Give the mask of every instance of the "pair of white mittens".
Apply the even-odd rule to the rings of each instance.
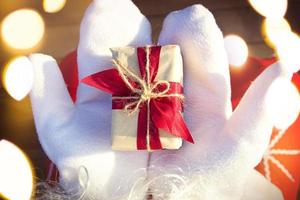
[[[165,20],[158,43],[162,45],[171,44],[178,44],[181,49],[184,62],[184,83],[186,100],[185,119],[195,140],[195,144],[185,144],[179,151],[135,152],[112,152],[110,142],[111,100],[110,95],[81,83],[79,84],[76,103],[72,102],[67,90],[61,73],[55,60],[49,56],[34,53],[29,58],[34,67],[35,75],[34,85],[30,95],[35,122],[40,142],[47,155],[58,166],[61,178],[61,184],[67,189],[77,187],[82,174],[78,171],[84,167],[88,172],[88,183],[86,198],[103,199],[143,199],[148,191],[159,191],[152,198],[188,199],[282,199],[281,192],[254,169],[261,159],[267,147],[274,124],[270,115],[270,108],[266,101],[274,83],[279,79],[288,84],[292,73],[279,63],[274,64],[259,76],[249,89],[236,110],[232,113],[230,97],[230,82],[228,64],[224,47],[223,37],[211,13],[201,5],[195,5],[182,10],[170,13]],[[87,10],[81,24],[78,58],[79,79],[112,67],[110,47],[143,46],[152,44],[151,28],[148,21],[130,0],[94,0]],[[151,173],[149,169],[160,170],[161,178],[174,173],[174,166],[180,167],[182,173],[178,177],[184,177],[186,185],[180,192],[171,192],[160,190],[165,186],[157,177],[157,173]],[[150,188],[142,187],[146,180]]]

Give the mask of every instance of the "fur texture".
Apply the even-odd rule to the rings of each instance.
[[[78,180],[82,178],[78,170],[83,167],[87,170],[89,179],[86,195],[95,199],[143,199],[149,190],[156,199],[183,199],[183,195],[188,199],[282,199],[281,193],[278,189],[256,172],[254,168],[261,159],[269,141],[273,125],[266,100],[270,87],[277,78],[290,79],[291,74],[279,63],[274,64],[259,76],[249,89],[236,110],[232,113],[230,98],[230,83],[228,65],[222,35],[211,13],[200,4],[172,13],[166,18],[159,41],[160,45],[171,44],[180,44],[184,61],[184,70],[186,105],[185,112],[186,120],[196,142],[196,145],[186,144],[178,151],[159,151],[150,154],[146,152],[115,152],[111,150],[110,141],[111,99],[109,95],[80,83],[78,90],[77,103],[73,104],[65,87],[63,79],[55,60],[47,55],[34,54],[29,57],[35,69],[35,83],[30,95],[36,125],[40,141],[49,158],[58,166],[61,176],[61,183],[65,189],[79,187]],[[141,46],[151,43],[151,29],[148,21],[130,0],[94,0],[87,10],[81,25],[78,53],[79,79],[111,67],[111,54],[108,48],[128,45]],[[175,191],[172,177],[183,182],[185,187]],[[169,185],[173,189],[168,193]],[[259,193],[257,188],[263,188]]]

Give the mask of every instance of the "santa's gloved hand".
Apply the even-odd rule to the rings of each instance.
[[[30,95],[38,136],[43,148],[48,156],[58,167],[60,174],[60,181],[66,190],[74,189],[74,187],[78,187],[80,176],[88,185],[86,196],[97,199],[113,199],[128,193],[135,183],[146,176],[146,168],[148,164],[148,152],[143,151],[135,152],[119,152],[111,150],[111,96],[81,83],[78,89],[77,101],[74,105],[66,88],[62,75],[56,62],[52,57],[39,54],[33,54],[29,58],[34,67],[35,73],[34,85]],[[129,0],[95,0],[88,8],[81,25],[78,52],[79,80],[89,75],[112,67],[110,47],[151,44],[151,28],[147,19],[142,15],[137,7]],[[88,174],[78,173],[83,166]]]
[[[165,19],[162,32],[159,38],[159,44],[163,45],[172,44],[178,44],[181,49],[184,62],[184,69],[185,119],[195,141],[194,145],[186,143],[177,151],[154,151],[151,156],[149,180],[154,199],[214,199],[283,199],[281,192],[254,169],[261,160],[268,145],[274,124],[270,112],[274,107],[267,103],[268,95],[279,96],[285,95],[273,88],[274,82],[278,86],[289,83],[292,73],[279,63],[274,64],[266,70],[253,82],[236,110],[232,113],[230,94],[231,96],[229,71],[222,34],[217,25],[213,16],[207,9],[200,5],[195,5],[179,11],[173,12]],[[298,113],[293,111],[289,123],[296,119]],[[281,102],[277,102],[273,106],[279,107]],[[289,95],[285,98],[295,98]]]
[[[37,129],[42,146],[49,157],[59,168],[62,183],[66,189],[78,186],[78,170],[84,167],[88,175],[87,197],[91,196],[95,199],[111,199],[130,195],[142,200],[148,187],[141,190],[137,189],[147,175],[147,181],[154,198],[159,198],[163,191],[163,197],[171,199],[200,199],[257,199],[252,193],[260,195],[270,199],[282,198],[281,193],[253,169],[261,159],[269,141],[273,123],[269,115],[269,109],[265,102],[273,82],[280,77],[288,81],[290,74],[279,64],[275,64],[264,72],[251,87],[239,106],[233,114],[231,109],[228,65],[223,44],[222,35],[215,23],[213,16],[204,8],[198,5],[170,14],[166,20],[159,42],[161,44],[179,44],[183,53],[186,104],[185,113],[187,123],[197,144],[185,144],[179,151],[159,151],[152,153],[150,173],[146,174],[149,153],[145,152],[116,152],[111,150],[110,138],[111,114],[111,96],[84,84],[79,85],[76,105],[72,103],[57,65],[51,57],[38,54],[32,55],[30,59],[34,66],[36,76],[33,90],[30,95]],[[130,45],[143,46],[151,43],[150,26],[148,22],[130,0],[94,0],[83,19],[78,50],[79,79],[112,67],[110,48]],[[159,190],[169,182],[160,182],[161,178],[174,173],[174,167],[181,170],[180,178],[189,186],[169,195],[168,190]]]

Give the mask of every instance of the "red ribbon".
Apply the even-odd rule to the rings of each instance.
[[[183,139],[189,142],[194,143],[193,139],[183,119],[182,114],[183,109],[181,100],[178,97],[172,96],[170,97],[159,97],[150,99],[149,107],[145,102],[140,105],[138,117],[137,138],[137,149],[142,150],[147,149],[147,133],[149,133],[149,143],[151,150],[157,150],[162,149],[162,147],[159,136],[159,128],[173,135]],[[118,69],[109,69],[89,76],[83,79],[82,82],[106,92],[112,94],[113,97],[128,97],[137,96],[128,87],[119,74]],[[151,85],[156,83],[154,81],[158,71],[161,46],[151,46],[150,48],[149,61],[150,67],[149,73]],[[142,79],[146,81],[146,66],[147,56],[145,48],[138,48],[137,53],[140,72]],[[112,109],[124,109],[124,107],[135,99],[113,99],[112,104]],[[183,94],[183,89],[180,83],[174,82],[169,82],[170,88],[166,94]],[[159,85],[155,88],[156,92],[161,92],[166,88],[162,85]],[[140,87],[133,81],[130,83],[137,88]],[[148,120],[148,109],[150,109],[150,115]]]

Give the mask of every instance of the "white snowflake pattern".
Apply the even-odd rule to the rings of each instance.
[[[292,175],[289,171],[275,156],[278,155],[292,156],[299,155],[300,153],[300,149],[275,149],[274,147],[280,140],[284,135],[285,134],[285,130],[281,130],[271,141],[266,152],[264,154],[262,163],[264,167],[265,176],[270,182],[271,180],[271,175],[270,166],[270,162],[274,164],[281,172],[285,174],[285,175],[289,180],[293,182],[295,181]]]

